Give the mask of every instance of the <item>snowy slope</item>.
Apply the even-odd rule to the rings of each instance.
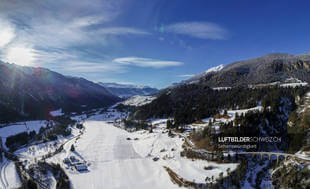
[[[46,127],[47,123],[45,120],[37,120],[35,121],[18,122],[13,124],[12,124],[9,126],[4,127],[0,128],[0,137],[4,139],[2,141],[4,145],[5,143],[5,141],[8,136],[15,135],[24,132],[28,132],[35,131],[37,134],[41,127]]]
[[[141,106],[152,102],[156,97],[152,96],[142,96],[136,95],[138,96],[134,96],[130,98],[123,102],[122,103],[122,104],[132,106]]]
[[[160,159],[156,163],[160,165],[168,167],[184,179],[198,183],[205,184],[205,178],[214,176],[215,179],[218,178],[220,173],[223,172],[225,177],[227,168],[234,170],[238,165],[234,163],[230,163],[226,164],[225,163],[219,164],[212,162],[201,160],[193,160],[181,157],[179,152],[183,151],[182,144],[183,146],[184,141],[183,137],[177,136],[172,138],[168,136],[168,132],[166,129],[166,120],[157,120],[157,122],[162,122],[159,124],[153,121],[153,125],[159,125],[154,129],[152,134],[147,131],[140,131],[133,133],[134,137],[140,140],[134,140],[133,143],[135,151],[143,157],[148,158],[152,158],[156,157]],[[205,170],[204,167],[207,167],[212,165],[213,169],[211,170]]]
[[[199,74],[195,75],[192,77],[186,80],[179,82],[181,83],[176,83],[169,87],[167,88],[171,88],[176,87],[180,85],[189,84],[191,84],[199,82],[200,79],[205,76],[209,74],[218,72],[222,70],[225,67],[222,63],[221,65],[214,67],[212,67],[203,72]]]

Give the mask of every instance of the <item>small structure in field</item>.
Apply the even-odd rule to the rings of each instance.
[[[80,172],[83,171],[87,171],[88,170],[86,165],[83,163],[79,164],[77,164],[75,165],[75,169]]]
[[[66,164],[70,164],[71,162],[69,158],[66,158],[62,161]]]

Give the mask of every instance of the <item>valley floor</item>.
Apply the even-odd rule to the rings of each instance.
[[[151,188],[157,189],[164,188],[181,188],[172,182],[169,175],[164,166],[168,167],[186,180],[204,184],[206,176],[217,178],[222,171],[226,175],[227,168],[234,170],[238,164],[218,164],[200,160],[193,160],[180,157],[184,140],[181,136],[169,137],[164,127],[166,120],[159,120],[158,129],[153,129],[153,134],[148,131],[139,131],[130,133],[120,128],[114,126],[111,122],[115,117],[108,118],[103,114],[88,118],[84,123],[85,129],[84,133],[78,138],[67,143],[64,147],[64,151],[48,160],[49,162],[60,163],[68,175],[72,183],[73,189],[86,188],[116,188],[114,189],[123,188],[134,189]],[[65,158],[70,156],[74,156],[88,166],[88,170],[80,172],[62,162]],[[75,152],[71,152],[70,148],[73,143],[75,147]],[[204,167],[212,166],[213,170],[205,170]]]
[[[131,141],[127,140],[128,134],[127,132],[112,125],[104,121],[99,121],[94,118],[85,122],[84,125],[86,129],[85,133],[78,139],[74,145],[76,146],[76,154],[86,160],[89,166],[88,171],[80,173],[70,169],[65,169],[72,183],[73,187],[77,189],[92,188],[141,188],[141,189],[146,187],[151,188],[179,188],[171,182],[168,173],[160,165],[156,164],[150,159],[141,157],[134,149]],[[53,162],[57,161],[60,162],[67,156],[67,153],[63,153],[49,160]]]

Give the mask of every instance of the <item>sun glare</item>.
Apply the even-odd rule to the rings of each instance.
[[[14,63],[23,66],[29,66],[33,65],[33,63],[35,59],[35,53],[33,49],[25,47],[17,46],[19,47],[12,47],[8,48],[6,55],[6,61],[10,63]]]

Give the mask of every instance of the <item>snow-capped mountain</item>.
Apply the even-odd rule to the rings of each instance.
[[[149,95],[157,92],[158,90],[159,89],[149,87],[147,86],[142,86],[126,84],[110,83],[104,83],[100,82],[99,84],[104,87],[110,92],[115,95],[122,98],[128,98],[137,95]]]
[[[195,75],[192,77],[186,80],[184,80],[178,83],[174,83],[170,86],[167,88],[173,88],[181,85],[188,84],[198,83],[202,77],[203,78],[205,76],[218,72],[219,72],[225,67],[222,63],[221,65],[213,67],[210,68],[203,72],[199,74]]]
[[[223,69],[224,67],[224,66],[222,63],[221,65],[214,67],[210,68],[204,72],[206,73],[204,74],[207,74],[213,72],[217,72]]]
[[[224,87],[244,86],[263,85],[277,82],[279,84],[287,83],[288,79],[293,78],[298,79],[299,83],[310,84],[310,54],[293,55],[284,53],[272,53],[260,57],[247,60],[240,61],[225,65],[221,65],[209,69],[186,80],[174,84],[167,89],[172,88],[183,85],[197,83],[199,82],[203,84],[213,88]]]

